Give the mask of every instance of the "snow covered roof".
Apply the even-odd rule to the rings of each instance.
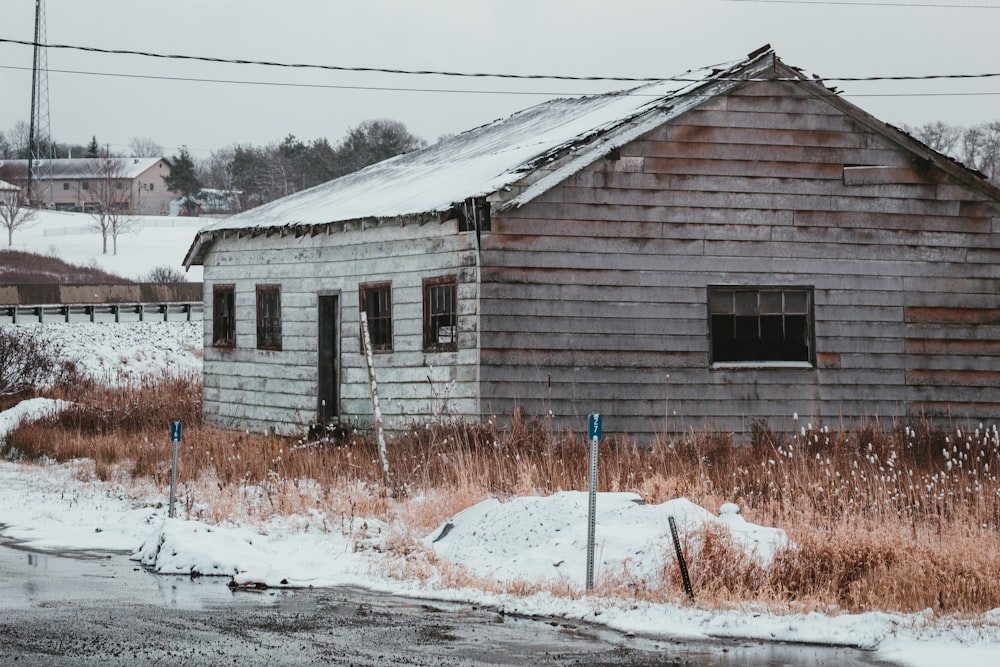
[[[454,136],[429,147],[380,162],[359,171],[207,225],[198,232],[183,262],[186,267],[200,264],[216,239],[227,231],[255,233],[278,229],[299,235],[314,232],[323,225],[363,220],[447,218],[458,205],[472,198],[488,196],[494,213],[525,204],[606,155],[678,116],[750,80],[771,77],[795,78],[870,129],[887,135],[959,179],[1000,201],[1000,191],[962,166],[841,99],[818,79],[782,63],[768,44],[738,61],[706,67],[628,90],[585,97],[553,99],[504,118]]]
[[[15,191],[20,190],[20,188],[4,180],[0,180],[0,191]]]
[[[47,168],[52,179],[74,180],[76,179],[95,178],[94,160],[100,158],[62,158],[64,159],[43,160],[35,162],[39,169]],[[113,159],[122,165],[122,178],[135,178],[165,158],[159,157],[121,157]],[[24,159],[5,160],[3,164],[22,170],[27,170],[28,161]]]
[[[202,227],[185,260],[185,265],[200,264],[217,233],[229,230],[251,230],[280,227],[305,227],[363,219],[404,218],[447,213],[466,199],[503,192],[503,207],[520,206],[601,157],[677,115],[739,84],[737,77],[751,78],[773,65],[773,51],[766,47],[739,61],[704,68],[628,90],[586,97],[553,99],[504,118],[454,136],[429,147],[380,162],[359,171]]]

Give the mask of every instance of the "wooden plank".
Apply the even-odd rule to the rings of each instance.
[[[847,211],[794,211],[794,220],[796,225],[816,227],[832,227],[845,228],[868,227],[891,230],[934,231],[949,231],[959,233],[992,234],[990,218],[962,217],[947,215],[916,215],[901,213],[882,213]]]
[[[980,370],[911,369],[906,372],[907,385],[979,387],[983,388],[988,387],[995,388],[1000,387],[1000,374],[995,370],[984,371]]]
[[[832,131],[817,129],[798,129],[787,127],[773,129],[701,125],[682,123],[673,123],[665,127],[665,132],[658,139],[669,142],[721,143],[726,144],[847,148],[868,149],[873,145],[873,139],[871,133]]]

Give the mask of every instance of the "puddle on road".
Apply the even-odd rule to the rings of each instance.
[[[127,553],[116,553],[70,550],[40,550],[8,540],[0,540],[0,579],[4,580],[4,603],[7,608],[23,608],[106,599],[111,595],[123,603],[146,604],[162,604],[187,609],[213,609],[235,604],[270,605],[293,592],[281,589],[247,592],[230,590],[227,577],[192,577],[180,575],[159,575],[145,569],[139,563],[129,560]]]

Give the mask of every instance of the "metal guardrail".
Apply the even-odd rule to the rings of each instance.
[[[75,322],[94,322],[163,321],[192,321],[194,315],[203,315],[203,302],[150,303],[78,304],[48,304],[0,306],[0,320],[15,324],[27,322],[47,323],[56,322],[70,323]]]
[[[0,285],[0,321],[18,323],[26,321],[45,322],[67,322],[82,321],[99,322],[146,321],[152,317],[164,321],[176,320],[180,316],[190,322],[193,314],[203,314],[202,283],[177,283],[53,284],[34,284]]]

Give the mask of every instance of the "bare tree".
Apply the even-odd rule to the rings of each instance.
[[[87,191],[87,201],[85,208],[89,210],[94,220],[93,227],[102,234],[103,253],[108,254],[108,238],[112,238],[113,254],[117,255],[117,242],[119,235],[132,227],[136,221],[129,216],[131,199],[131,181],[127,173],[126,160],[105,156],[89,160]]]
[[[145,137],[133,137],[129,143],[129,156],[134,157],[161,157],[164,153],[163,147],[152,139]]]
[[[994,121],[979,124],[966,129],[962,136],[962,150],[961,159],[968,166],[976,169],[983,173],[991,182],[996,183],[1000,180],[1000,121]]]
[[[36,210],[28,207],[24,191],[19,187],[0,179],[0,225],[6,229],[8,234],[8,245],[13,246],[13,235],[15,230],[30,226],[35,218]]]
[[[30,127],[28,123],[24,121],[17,121],[7,134],[7,139],[10,145],[10,149],[12,153],[11,157],[25,160],[28,156],[30,140]]]
[[[963,132],[963,127],[948,125],[940,121],[934,121],[918,127],[903,126],[904,130],[922,142],[938,152],[955,157],[955,148]]]

